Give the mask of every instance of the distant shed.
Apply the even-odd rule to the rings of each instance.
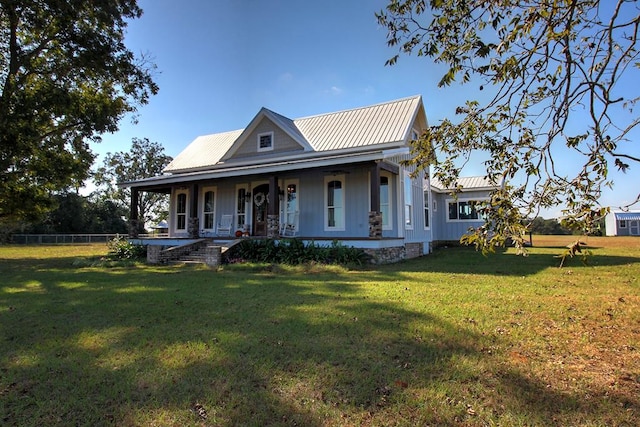
[[[605,218],[606,236],[640,236],[640,211],[616,212],[611,211]]]

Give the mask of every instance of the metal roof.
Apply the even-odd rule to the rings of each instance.
[[[640,212],[614,212],[615,216],[617,220],[638,221],[640,221]]]
[[[250,129],[256,126],[263,116],[269,118],[304,147],[307,155],[338,150],[359,151],[379,148],[381,144],[400,143],[406,142],[410,134],[412,124],[419,113],[424,114],[420,95],[365,107],[302,118],[293,120],[265,108],[261,109],[246,129],[198,137],[181,152],[164,170],[168,173],[181,173],[193,170],[201,170],[217,166],[224,167],[221,161],[229,159],[235,150],[234,144],[244,138]],[[243,162],[254,163],[263,156],[244,158]]]
[[[323,151],[374,145],[384,143],[402,141],[407,138],[421,102],[421,96],[413,97],[367,107],[304,118],[293,120],[296,126],[316,151]]]
[[[222,157],[229,149],[242,132],[242,130],[199,136],[171,161],[169,165],[165,168],[165,172],[201,167],[212,166],[218,163]]]
[[[461,191],[472,191],[499,188],[502,184],[502,178],[499,178],[498,182],[492,183],[489,178],[482,176],[473,176],[471,177],[459,177],[457,181],[457,186],[461,187]],[[457,188],[455,187],[446,188],[440,181],[433,177],[430,183],[432,188],[436,191],[443,192],[453,191]]]

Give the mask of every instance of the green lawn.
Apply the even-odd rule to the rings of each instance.
[[[589,238],[594,255],[588,267],[573,258],[561,270],[554,255],[560,251],[543,245],[559,243],[536,238],[529,258],[518,258],[511,250],[486,258],[468,248],[441,249],[429,256],[393,265],[349,270],[337,267],[306,266],[232,265],[217,271],[192,266],[110,266],[98,258],[107,251],[105,246],[0,246],[0,425],[33,426],[57,425],[178,426],[296,425],[301,426],[414,426],[418,425],[587,426],[637,425],[640,414],[640,239]]]

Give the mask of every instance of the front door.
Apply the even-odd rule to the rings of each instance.
[[[268,201],[269,184],[264,184],[254,188],[253,195],[253,226],[252,235],[257,236],[267,236],[267,223]]]
[[[640,221],[636,220],[631,220],[633,221],[629,221],[629,229],[630,235],[640,235]]]

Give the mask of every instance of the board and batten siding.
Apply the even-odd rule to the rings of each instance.
[[[484,224],[484,220],[449,220],[449,202],[455,200],[453,195],[446,193],[440,193],[432,192],[432,198],[436,201],[437,207],[437,214],[432,216],[433,220],[434,240],[445,241],[458,241],[463,235],[467,233],[470,227],[478,227]],[[489,197],[489,191],[470,191],[457,194],[458,200],[487,200]]]
[[[405,171],[411,174],[416,171],[415,167],[401,164],[411,159],[410,153],[389,158],[388,162],[400,165],[396,188],[397,200],[397,217],[398,237],[404,237],[406,243],[412,243],[423,242],[425,254],[429,249],[429,243],[433,240],[432,231],[434,226],[425,227],[424,208],[424,188],[423,184],[426,176],[428,179],[428,170],[422,170],[417,173],[415,177],[411,178],[412,182],[411,189],[412,198],[413,216],[412,221],[413,225],[410,229],[405,226],[406,219],[405,216],[404,187]]]
[[[299,144],[271,120],[265,117],[260,122],[252,132],[250,133],[231,158],[240,158],[274,154],[286,152],[301,151],[305,149]],[[258,134],[273,132],[273,150],[258,153]]]

